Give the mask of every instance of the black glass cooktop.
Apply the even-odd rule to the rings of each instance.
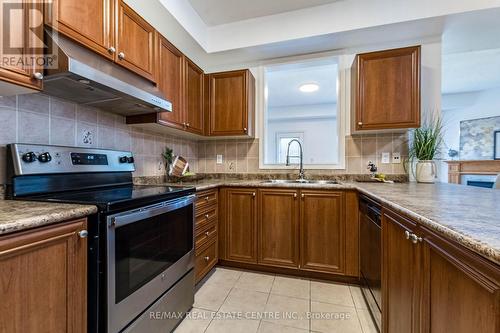
[[[194,187],[172,186],[127,185],[123,186],[111,187],[80,191],[71,191],[34,196],[24,199],[40,201],[97,205],[102,212],[120,210],[144,206],[190,194],[195,192]]]

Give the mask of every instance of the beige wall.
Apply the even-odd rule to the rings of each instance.
[[[368,135],[359,135],[346,137],[346,169],[342,170],[330,170],[332,169],[318,170],[305,170],[311,174],[337,174],[346,173],[353,174],[368,173],[366,167],[369,161],[375,162],[378,166],[380,172],[391,174],[399,174],[406,173],[402,164],[381,164],[382,151],[391,153],[396,152],[400,152],[404,159],[408,153],[407,134],[372,134]],[[226,140],[200,141],[198,144],[198,171],[209,173],[227,173],[288,172],[288,170],[278,169],[259,169],[259,139],[249,139],[245,140]],[[224,155],[223,164],[216,164],[216,154]]]
[[[158,133],[152,133],[126,125],[124,117],[100,110],[79,105],[42,94],[30,94],[7,97],[0,97],[0,184],[5,182],[6,144],[16,142],[105,148],[132,151],[136,158],[136,169],[135,176],[158,176],[166,174],[161,154],[167,146],[174,149],[174,153],[186,157],[191,166],[191,171],[202,173],[226,173],[289,172],[282,169],[259,169],[259,139],[194,141]],[[346,170],[308,170],[308,174],[331,174],[348,173],[352,174],[367,173],[366,166],[369,160],[375,161],[379,168],[380,172],[398,174],[405,173],[402,164],[381,165],[381,152],[400,152],[404,157],[408,151],[405,134],[373,134],[373,135],[346,136]],[[84,144],[82,138],[85,131],[93,132],[93,140],[91,144]],[[224,155],[223,164],[216,164],[216,154]]]
[[[96,109],[78,105],[39,93],[5,97],[0,97],[0,184],[5,183],[6,144],[14,142],[103,148],[132,151],[136,158],[136,169],[135,176],[155,176],[164,174],[164,166],[161,153],[166,146],[173,148],[175,153],[186,157],[193,166],[192,170],[196,171],[197,144],[193,141],[155,133],[146,133],[142,130],[133,128],[125,124],[124,117]],[[82,140],[84,131],[90,131],[93,135],[93,140],[91,144],[85,144]]]

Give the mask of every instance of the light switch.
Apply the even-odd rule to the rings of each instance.
[[[382,156],[381,163],[384,164],[389,164],[390,162],[390,153],[388,152],[382,152]]]
[[[392,163],[397,164],[401,163],[401,156],[400,152],[394,152],[393,155],[392,159]]]
[[[222,164],[223,162],[223,155],[216,155],[216,163],[218,164]]]

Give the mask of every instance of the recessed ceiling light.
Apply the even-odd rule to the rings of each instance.
[[[301,92],[308,93],[314,92],[318,90],[319,89],[319,85],[315,83],[308,83],[300,86],[299,89]]]

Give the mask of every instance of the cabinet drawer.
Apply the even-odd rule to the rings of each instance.
[[[207,225],[215,221],[217,221],[218,214],[217,213],[217,206],[213,206],[215,207],[210,207],[209,210],[206,210],[200,214],[196,215],[195,222],[195,229],[197,230],[205,228]]]
[[[211,190],[203,191],[196,194],[197,198],[195,203],[195,207],[196,213],[197,214],[201,213],[202,210],[209,206],[218,204],[217,203],[218,197],[218,193],[217,189],[213,189]]]
[[[200,231],[196,236],[195,241],[195,250],[197,254],[201,251],[200,250],[203,246],[204,245],[212,240],[217,238],[217,225],[214,223],[205,229]]]
[[[217,262],[218,258],[217,245],[216,239],[212,242],[201,251],[199,255],[196,256],[195,263],[195,268],[196,282],[202,279],[211,269]]]

